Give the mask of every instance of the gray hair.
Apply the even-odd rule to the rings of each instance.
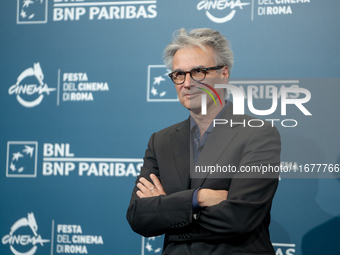
[[[163,59],[166,67],[172,70],[172,64],[175,53],[179,50],[183,48],[191,48],[197,46],[201,48],[202,50],[207,51],[205,46],[209,46],[214,50],[215,54],[215,64],[220,65],[227,66],[230,75],[234,60],[233,55],[229,41],[222,35],[217,31],[207,28],[203,28],[195,29],[191,31],[187,34],[186,30],[183,28],[174,33],[174,38],[165,49],[164,52]]]

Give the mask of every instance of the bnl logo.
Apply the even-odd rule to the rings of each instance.
[[[49,0],[17,0],[17,24],[42,24],[47,23],[48,1]]]
[[[163,65],[148,65],[147,96],[147,102],[175,102],[179,101],[176,90],[174,89],[174,85],[168,75],[171,71]]]
[[[160,255],[162,252],[162,248],[164,240],[164,236],[163,235],[161,236],[150,237],[148,238],[142,237],[142,248],[141,255],[149,255],[154,254],[152,255],[158,254]]]
[[[31,178],[35,178],[37,175],[37,156],[38,142],[27,142],[9,141],[7,144],[7,153],[6,172],[6,176],[8,177]]]

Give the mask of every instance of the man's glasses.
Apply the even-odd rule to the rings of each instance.
[[[169,74],[169,76],[176,85],[179,85],[184,83],[186,78],[186,74],[189,73],[190,73],[190,77],[195,81],[201,81],[205,79],[206,75],[209,70],[218,70],[223,68],[225,66],[215,66],[217,67],[201,68],[196,68],[186,72],[184,71],[175,71]]]

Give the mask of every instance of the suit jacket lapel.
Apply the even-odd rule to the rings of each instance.
[[[188,189],[190,185],[190,175],[189,171],[190,163],[190,123],[189,119],[183,123],[180,127],[178,127],[173,135],[171,135],[171,140],[173,155],[174,161],[175,159],[176,170],[179,176],[184,187],[183,189]]]
[[[230,126],[230,121],[232,118],[233,123],[241,121],[241,117],[233,114],[233,106],[234,105],[230,104],[225,111],[221,116],[220,119],[224,119],[228,120],[228,124],[221,124],[215,126],[210,134],[202,151],[197,161],[196,165],[201,166],[213,166],[227,147],[238,132],[235,128],[237,125]],[[202,185],[209,174],[210,173],[206,173],[205,178],[193,178],[191,181],[191,187],[194,188],[202,186]],[[194,172],[194,164],[190,169]]]

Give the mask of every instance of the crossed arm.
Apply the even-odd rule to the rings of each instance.
[[[139,181],[141,181],[136,185],[139,189],[136,193],[139,198],[144,198],[157,196],[162,195],[166,195],[162,185],[156,176],[157,175],[151,174],[150,177],[153,183],[149,182],[149,181],[142,177]],[[201,207],[209,207],[218,204],[224,200],[227,200],[228,191],[224,190],[201,189],[200,189],[197,194],[197,198],[198,202]]]
[[[159,178],[159,172],[157,160],[154,149],[154,136],[151,137],[149,145],[144,162],[144,167],[134,189],[127,215],[127,218],[133,230],[141,235],[148,236],[160,235],[166,232],[173,232],[172,224],[183,222],[182,229],[195,221],[195,226],[200,225],[202,232],[206,231],[208,235],[213,234],[233,237],[250,231],[254,229],[260,224],[267,213],[270,209],[272,199],[274,195],[277,185],[277,179],[255,179],[233,178],[228,191],[224,190],[215,190],[204,187],[197,192],[198,203],[202,208],[197,219],[193,219],[192,196],[195,189],[181,190],[168,194],[167,195]],[[276,130],[271,132],[264,132],[267,139],[263,139],[264,135],[256,134],[249,140],[247,145],[244,150],[244,156],[241,160],[240,165],[258,165],[264,163],[279,164],[279,159],[280,141]]]

